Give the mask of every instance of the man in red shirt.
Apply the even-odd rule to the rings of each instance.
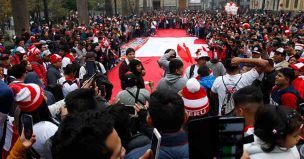
[[[299,92],[293,87],[292,82],[295,78],[295,74],[293,69],[289,68],[280,68],[282,69],[278,70],[278,74],[276,77],[275,81],[275,85],[271,93],[271,96],[270,103],[276,105],[282,105],[295,109],[297,109],[297,103],[300,96]]]

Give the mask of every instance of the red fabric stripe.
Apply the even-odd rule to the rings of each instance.
[[[209,103],[208,104],[198,107],[185,106],[187,105],[183,106],[185,107],[185,109],[193,111],[197,110],[206,109],[208,106],[209,108]]]
[[[200,99],[206,97],[207,95],[205,91],[201,86],[200,89],[198,92],[194,93],[189,92],[189,90],[185,87],[184,87],[182,92],[182,96],[187,99],[192,100]]]

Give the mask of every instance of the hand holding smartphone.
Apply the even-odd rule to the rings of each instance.
[[[32,116],[27,114],[24,114],[21,116],[21,120],[24,131],[25,138],[29,140],[31,139],[33,132],[33,121]]]
[[[90,88],[90,86],[94,79],[95,79],[96,75],[96,73],[94,73],[89,79],[84,82],[81,88]],[[90,82],[90,85],[87,84],[89,84]]]
[[[150,159],[158,159],[160,146],[161,140],[161,136],[157,129],[155,127],[153,130],[151,145],[152,155],[151,154]]]

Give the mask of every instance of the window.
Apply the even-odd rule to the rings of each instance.
[[[295,0],[294,5],[294,9],[297,9],[298,7],[298,0]]]

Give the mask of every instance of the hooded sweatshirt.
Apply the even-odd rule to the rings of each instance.
[[[273,151],[272,151],[268,153],[264,152],[261,148],[261,146],[264,142],[256,136],[254,136],[254,142],[247,144],[244,145],[244,151],[248,152],[250,157],[250,159],[300,159],[300,156],[296,146],[293,147],[289,149],[284,148],[276,146]]]
[[[167,74],[165,77],[160,80],[157,86],[156,90],[171,91],[176,92],[174,93],[178,93],[181,89],[182,90],[183,87],[185,87],[187,81],[188,80],[182,77],[183,76],[179,76],[172,74]]]

